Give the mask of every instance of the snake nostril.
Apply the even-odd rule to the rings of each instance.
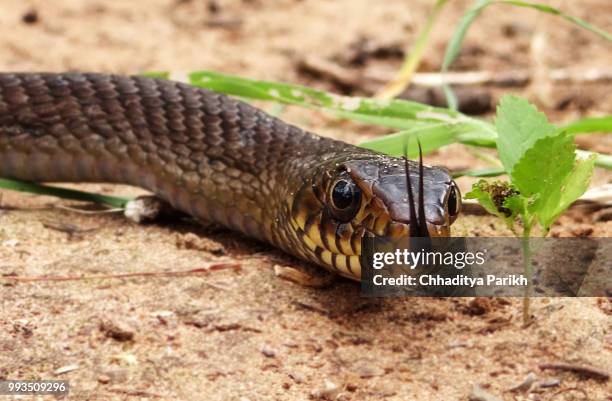
[[[461,194],[459,189],[456,184],[452,181],[446,203],[446,207],[450,218],[450,223],[455,221],[460,211],[461,207]]]

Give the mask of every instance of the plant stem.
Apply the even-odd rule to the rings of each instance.
[[[533,273],[532,268],[530,242],[531,222],[526,220],[521,239],[523,258],[523,267],[524,273],[527,278],[528,282],[525,292],[523,302],[523,326],[526,327],[530,321],[530,299],[532,291],[532,277]]]

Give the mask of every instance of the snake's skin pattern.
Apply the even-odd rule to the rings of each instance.
[[[365,230],[376,230],[389,233],[391,223],[385,200],[376,199],[370,182],[370,190],[357,218],[348,224],[336,224],[325,213],[325,193],[336,170],[347,162],[374,160],[379,171],[373,172],[361,164],[366,174],[380,175],[383,168],[394,168],[393,159],[342,142],[320,137],[285,123],[247,104],[217,93],[176,82],[148,78],[101,74],[61,73],[22,74],[1,73],[0,78],[0,176],[37,182],[110,182],[136,185],[151,191],[174,207],[199,219],[214,222],[275,245],[292,254],[354,278],[359,278],[359,241]]]

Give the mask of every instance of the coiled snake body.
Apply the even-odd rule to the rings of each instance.
[[[450,225],[459,211],[460,197],[447,171],[439,167],[419,167],[418,163],[388,156],[309,133],[270,116],[254,107],[221,94],[175,82],[148,78],[101,74],[61,73],[0,73],[0,176],[38,182],[109,182],[136,185],[151,191],[174,207],[199,219],[214,222],[276,246],[293,255],[354,279],[361,278],[361,240],[364,235],[448,235]],[[414,195],[414,200],[408,198],[408,188]]]

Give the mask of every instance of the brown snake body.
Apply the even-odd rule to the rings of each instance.
[[[28,74],[0,73],[0,176],[36,182],[101,182],[124,183],[145,188],[168,202],[175,208],[202,220],[211,221],[274,245],[294,255],[355,279],[360,277],[361,238],[366,234],[396,236],[409,234],[416,226],[430,235],[446,235],[459,209],[460,197],[447,171],[438,167],[424,167],[420,176],[418,163],[408,162],[413,185],[422,176],[422,189],[414,185],[414,198],[424,214],[412,220],[408,195],[404,159],[391,157],[307,132],[268,115],[259,109],[221,94],[171,81],[114,75],[70,73]]]

